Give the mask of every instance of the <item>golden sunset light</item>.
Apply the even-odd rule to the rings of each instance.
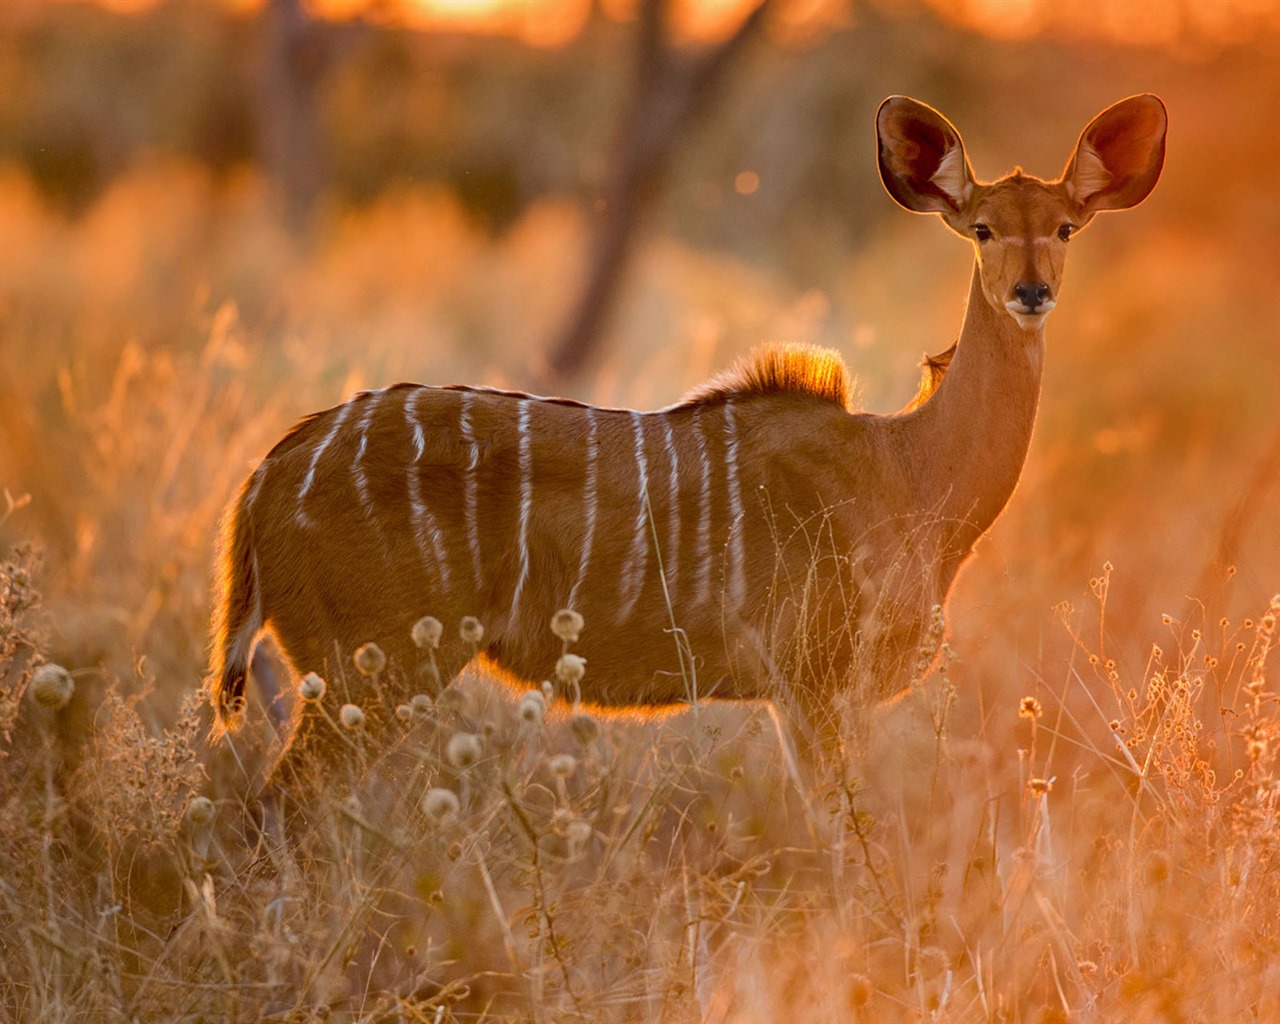
[[[0,7],[0,1012],[2,1021],[653,1024],[1280,1021],[1280,367],[1279,0],[10,0]]]

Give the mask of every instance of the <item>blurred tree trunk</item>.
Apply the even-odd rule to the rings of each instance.
[[[306,13],[301,0],[269,0],[263,14],[263,63],[259,80],[258,129],[261,154],[266,172],[281,202],[289,226],[297,232],[303,229],[328,177],[327,149],[321,123],[318,89],[330,64],[331,52],[322,26]]]
[[[641,4],[630,102],[621,123],[604,192],[604,212],[597,229],[587,281],[562,333],[553,341],[547,364],[548,384],[578,375],[595,355],[633,251],[636,232],[645,212],[661,191],[677,149],[707,111],[747,44],[760,33],[772,0],[761,0],[728,39],[692,56],[681,53],[673,38],[667,15],[669,0],[644,0]]]

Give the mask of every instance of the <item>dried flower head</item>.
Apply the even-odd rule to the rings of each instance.
[[[411,632],[412,640],[417,647],[424,650],[437,650],[443,634],[443,625],[439,620],[431,616],[423,616],[413,626]]]
[[[446,758],[451,765],[460,769],[466,769],[475,764],[482,757],[483,747],[481,737],[473,733],[459,732],[451,737],[446,748]]]
[[[365,643],[354,652],[353,660],[358,671],[365,676],[373,676],[383,671],[386,665],[386,655],[376,643]]]
[[[455,684],[450,684],[443,689],[436,699],[436,706],[446,712],[452,711],[461,714],[466,714],[470,708],[471,702],[467,691]]]
[[[412,716],[420,718],[428,717],[431,713],[434,706],[434,702],[428,694],[423,693],[419,693],[410,697],[409,706]]]
[[[1038,699],[1033,696],[1024,696],[1020,701],[1018,713],[1019,717],[1035,720],[1041,717],[1043,713],[1042,706]]]
[[[412,710],[408,704],[399,704],[395,710],[395,716],[397,720],[403,723],[407,723],[411,721],[413,717]]]
[[[305,675],[301,682],[300,689],[300,694],[303,700],[312,702],[320,700],[325,693],[327,688],[325,680],[313,671]]]
[[[559,658],[556,665],[556,677],[563,685],[574,685],[580,683],[585,673],[586,667],[586,659],[576,654],[566,653]]]
[[[185,814],[187,821],[192,825],[198,827],[208,826],[214,819],[217,810],[212,800],[206,796],[200,795],[193,798],[187,806]]]
[[[61,666],[53,663],[46,663],[35,670],[31,678],[30,687],[33,698],[38,704],[51,710],[60,710],[68,704],[74,692],[74,682],[69,672]]]
[[[554,614],[551,621],[551,629],[556,636],[566,642],[577,642],[584,625],[584,621],[582,615],[575,611],[568,609],[561,609]]]
[[[577,741],[583,746],[588,746],[597,739],[600,733],[600,727],[596,718],[589,714],[582,712],[573,716],[570,723],[571,732]]]
[[[339,719],[343,727],[349,730],[357,730],[364,726],[366,719],[365,714],[361,708],[354,704],[346,703],[341,706],[339,713]]]
[[[1046,794],[1051,791],[1053,784],[1053,780],[1036,777],[1032,777],[1028,782],[1028,787],[1034,795],[1041,796]]]
[[[485,630],[481,622],[473,616],[465,616],[460,620],[459,633],[463,641],[475,645],[479,645],[483,639]]]
[[[436,787],[426,793],[421,802],[421,808],[426,817],[435,821],[441,822],[456,816],[460,810],[460,801],[454,792],[448,789]]]
[[[567,778],[572,775],[577,765],[577,759],[571,754],[563,753],[553,756],[548,763],[549,769],[553,775],[559,778]]]
[[[529,690],[522,697],[518,706],[518,715],[523,722],[530,724],[537,724],[543,722],[547,709],[547,702],[541,690]]]

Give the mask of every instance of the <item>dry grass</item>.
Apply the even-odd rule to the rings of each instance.
[[[157,162],[125,175],[80,220],[62,217],[15,174],[0,180],[4,330],[21,344],[0,346],[0,543],[0,1006],[14,1020],[1028,1021],[1280,1020],[1279,704],[1276,654],[1277,491],[1259,471],[1276,426],[1259,360],[1274,344],[1274,313],[1239,304],[1224,280],[1269,281],[1276,255],[1253,235],[1248,203],[1219,212],[1240,245],[1204,251],[1151,216],[1081,243],[1069,299],[1052,328],[1044,412],[1031,460],[1010,510],[957,583],[939,665],[916,691],[883,708],[846,708],[865,735],[803,795],[789,783],[766,708],[714,704],[668,718],[575,718],[561,698],[544,718],[481,672],[462,680],[466,699],[386,707],[333,679],[322,701],[339,730],[346,700],[390,729],[343,730],[358,752],[277,849],[261,840],[252,793],[277,743],[258,706],[229,746],[206,748],[207,711],[193,700],[203,668],[214,523],[238,479],[295,416],[399,377],[520,383],[527,345],[546,336],[565,302],[584,219],[567,203],[538,204],[502,239],[478,233],[445,195],[408,191],[329,218],[309,250],[284,235],[252,174],[216,182],[188,165]],[[659,404],[763,336],[849,345],[822,296],[790,289],[759,269],[662,238],[647,245],[614,356],[591,387],[600,401]],[[852,306],[880,313],[919,302],[904,266],[949,242],[896,224],[876,234],[846,270]],[[922,312],[935,351],[958,322],[965,258],[932,269],[955,305]],[[73,671],[75,694],[59,709],[37,702],[32,668],[52,658]],[[852,333],[874,374],[925,345],[877,341],[857,324]],[[1233,312],[1233,348],[1201,344]]]

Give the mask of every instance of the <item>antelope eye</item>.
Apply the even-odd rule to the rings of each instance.
[[[972,224],[972,229],[978,242],[984,242],[989,241],[992,237],[992,231],[987,225],[980,223]]]
[[[1060,240],[1065,242],[1069,241],[1076,229],[1075,225],[1068,223],[1064,223],[1059,228],[1057,233]]]

